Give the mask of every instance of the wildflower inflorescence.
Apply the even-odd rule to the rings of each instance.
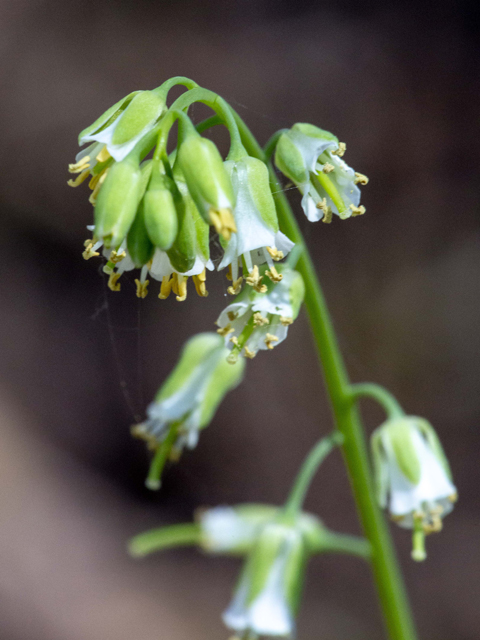
[[[332,222],[333,213],[342,220],[365,214],[359,187],[368,183],[368,177],[353,170],[344,160],[346,145],[334,135],[311,124],[299,123],[274,135],[265,152],[247,153],[236,115],[222,98],[184,78],[172,78],[153,91],[135,91],[116,103],[79,135],[79,145],[87,145],[69,166],[72,188],[87,181],[91,191],[89,201],[94,207],[94,224],[88,227],[93,236],[84,242],[84,260],[101,257],[110,290],[120,292],[123,273],[136,270],[136,296],[144,299],[152,289],[151,280],[159,281],[158,297],[163,300],[173,294],[180,303],[187,298],[187,281],[191,277],[198,296],[207,297],[206,272],[226,270],[228,303],[217,317],[217,332],[196,334],[186,343],[177,364],[148,407],[146,420],[132,427],[133,435],[144,440],[154,454],[146,486],[158,490],[165,463],[179,458],[183,449],[196,447],[200,431],[210,424],[221,401],[243,379],[246,360],[254,358],[259,351],[270,351],[286,339],[289,326],[296,320],[306,293],[317,301],[312,318],[317,323],[322,305],[320,291],[306,291],[302,274],[295,268],[304,248],[293,243],[294,223],[280,230],[278,200],[272,188],[275,176],[268,149],[274,157],[275,166],[301,191],[303,210],[309,221]],[[312,554],[333,550],[369,557],[370,543],[328,532],[316,517],[302,512],[299,496],[304,495],[304,478],[311,479],[312,463],[307,459],[292,493],[294,497],[284,508],[262,505],[244,505],[199,511],[196,523],[176,526],[134,540],[132,550],[140,556],[152,549],[193,542],[206,552],[246,556],[245,564],[231,603],[222,617],[238,638],[293,637],[306,562]],[[413,531],[413,559],[425,559],[424,535],[442,529],[442,518],[452,509],[456,494],[447,461],[434,430],[425,420],[402,415],[389,418],[371,437],[379,506],[388,508],[393,520]],[[199,133],[220,122],[230,130],[230,148],[225,160],[213,142]],[[215,110],[217,116],[195,127],[188,115],[189,106],[198,100]],[[189,89],[168,107],[168,91],[176,84],[183,84]],[[176,149],[166,152],[170,131],[175,121],[179,121]],[[209,255],[211,242],[222,250],[215,264]],[[327,317],[324,340],[333,340]],[[307,260],[303,274],[312,281]]]

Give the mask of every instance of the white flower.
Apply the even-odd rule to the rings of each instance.
[[[379,502],[382,507],[388,507],[392,519],[404,528],[414,529],[414,559],[420,560],[426,558],[423,546],[423,535],[441,530],[443,517],[451,511],[457,498],[456,487],[452,484],[450,469],[435,431],[427,421],[416,417],[406,417],[389,420],[376,430],[372,436],[372,445],[375,467]]]
[[[288,132],[282,134],[277,145],[275,159],[276,165],[286,176],[292,180],[303,195],[302,206],[305,214],[310,221],[317,221],[321,219],[329,223],[333,212],[343,219],[365,213],[365,208],[360,205],[360,191],[357,184],[367,184],[369,178],[356,172],[345,163],[342,158],[346,148],[335,136],[312,125],[297,122]]]
[[[290,638],[294,635],[296,609],[299,598],[307,552],[301,532],[298,528],[288,526],[273,522],[265,525],[259,535],[257,541],[247,559],[237,587],[230,605],[223,615],[224,623],[242,638],[253,636],[282,637]]]
[[[224,336],[227,346],[230,342],[234,346],[228,360],[233,363],[242,349],[245,356],[253,358],[259,350],[271,350],[286,338],[289,326],[297,317],[304,295],[304,285],[303,280],[299,273],[290,269],[287,263],[279,266],[280,274],[284,277],[276,283],[267,280],[268,285],[263,283],[265,268],[259,270],[256,266],[250,278],[253,286],[245,288],[235,301],[224,309],[217,320],[218,333]]]
[[[147,409],[147,420],[134,427],[134,435],[145,438],[154,450],[170,436],[169,448],[179,452],[186,446],[191,449],[197,445],[199,431],[208,425],[221,401],[228,391],[237,386],[242,379],[244,367],[240,362],[233,368],[225,362],[227,352],[220,337],[214,333],[201,333],[187,341],[176,367],[159,390],[155,399]]]
[[[223,242],[225,252],[217,270],[230,266],[234,284],[238,279],[239,266],[245,265],[248,275],[252,270],[254,266],[268,263],[270,269],[274,267],[273,260],[279,260],[288,254],[294,245],[283,233],[279,231],[275,207],[269,184],[268,170],[264,162],[252,157],[246,156],[235,162],[230,160],[224,163],[231,180],[236,200],[234,215],[236,227],[229,240]]]

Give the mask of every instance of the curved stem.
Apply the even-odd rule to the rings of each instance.
[[[176,76],[169,79],[160,85],[155,91],[165,91],[168,95],[168,91],[175,86],[179,85],[183,85],[189,90],[196,88],[199,86],[196,82],[186,77],[180,76]]]
[[[374,383],[361,383],[359,384],[354,384],[349,386],[350,397],[354,400],[364,397],[368,397],[373,399],[383,407],[388,418],[397,418],[405,415],[402,408],[394,396],[387,390],[381,386]]]
[[[196,523],[187,523],[185,524],[173,525],[150,530],[142,533],[132,538],[127,546],[130,554],[135,557],[143,557],[153,552],[169,548],[181,546],[187,546],[199,544],[201,536],[200,526]]]
[[[371,559],[372,549],[370,542],[368,540],[347,534],[341,534],[330,531],[325,531],[323,536],[321,545],[318,550],[319,553],[336,553],[354,555],[363,558],[367,560]]]
[[[336,445],[342,444],[344,440],[343,435],[337,431],[322,439],[316,444],[307,456],[296,478],[284,508],[285,516],[289,517],[297,514],[301,509],[307,492],[313,478],[319,466]]]
[[[349,394],[349,381],[328,310],[310,255],[305,248],[297,267],[303,277],[306,285],[305,303],[310,320],[312,331],[337,427],[345,438],[342,449],[357,507],[365,533],[372,546],[372,568],[385,622],[392,640],[415,640],[417,636],[409,604],[390,535],[384,519],[376,503],[374,490],[365,437],[358,411]],[[271,183],[281,228],[295,243],[305,243],[287,199],[281,190],[274,171],[270,165]],[[265,161],[265,155],[243,120],[235,114],[243,142],[249,154]]]
[[[206,130],[215,126],[224,125],[224,121],[222,119],[219,115],[214,115],[198,123],[195,127],[198,133],[201,133]]]

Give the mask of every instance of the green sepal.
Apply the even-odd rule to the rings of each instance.
[[[413,418],[416,422],[418,428],[427,440],[433,452],[441,464],[450,480],[453,481],[451,469],[443,448],[436,432],[428,421],[422,418],[416,417]]]
[[[335,135],[328,131],[322,129],[314,125],[307,123],[295,123],[291,129],[292,132],[298,132],[308,137],[320,139],[335,142],[338,144],[338,139]]]
[[[224,167],[222,158],[216,146],[211,140],[204,138],[195,132],[189,132],[178,150],[177,159],[191,195],[200,213],[206,222],[210,223],[210,208],[233,207],[234,201],[234,196],[231,182]]]
[[[289,135],[289,133],[283,133],[280,137],[277,143],[275,153],[275,164],[282,173],[296,184],[303,184],[309,181],[309,173],[301,153]]]
[[[195,368],[215,349],[223,346],[224,340],[217,333],[205,332],[196,335],[189,339],[184,346],[179,359],[174,369],[165,381],[155,397],[155,402],[160,402],[171,396],[182,388],[187,382]]]
[[[141,186],[141,172],[137,163],[127,158],[124,160],[116,163],[109,169],[105,181],[100,190],[97,199],[94,212],[95,223],[94,238],[103,239],[106,248],[112,247],[117,248],[126,236],[135,217],[138,205]]]
[[[262,591],[265,586],[276,558],[277,558],[285,539],[285,526],[274,523],[266,525],[259,535],[258,539],[249,556],[244,570],[248,580],[249,587],[247,599],[247,605],[251,604]]]
[[[177,213],[178,227],[178,233],[171,247],[167,252],[169,258],[172,266],[177,272],[182,273],[187,272],[194,267],[196,256],[196,249],[195,226],[194,221],[185,201],[178,191],[174,197],[175,208]]]
[[[149,236],[155,246],[164,251],[169,250],[172,246],[177,236],[178,230],[178,221],[173,194],[175,191],[175,186],[172,180],[162,172],[160,162],[153,160],[154,165],[149,185],[144,197],[145,218],[145,222]]]
[[[127,246],[128,252],[136,267],[141,267],[149,262],[153,256],[155,248],[148,235],[145,223],[144,205],[142,200],[139,206],[134,220],[127,235]]]
[[[386,508],[387,502],[389,477],[387,465],[383,448],[382,437],[382,432],[378,429],[373,432],[371,439],[371,445],[376,494],[378,503],[382,508]]]
[[[308,558],[307,551],[301,536],[298,536],[295,541],[290,543],[287,562],[284,572],[284,587],[286,599],[293,615],[297,614],[301,600],[302,593],[305,574],[306,565]]]
[[[218,407],[226,394],[240,384],[243,378],[245,367],[245,358],[239,358],[233,365],[226,360],[230,350],[225,349],[225,354],[220,359],[211,377],[203,397],[201,405],[200,423],[199,427],[203,428],[210,423]]]
[[[78,137],[79,145],[83,144],[82,139],[94,133],[97,133],[104,129],[116,120],[122,112],[130,103],[135,96],[143,91],[134,91],[123,98],[111,107],[105,112],[93,123],[88,127],[81,131]]]
[[[199,544],[201,535],[200,528],[197,523],[184,523],[186,524],[173,525],[159,528],[144,532],[134,537],[129,541],[128,548],[129,553],[134,557],[143,557],[153,552],[181,546],[189,546]]]
[[[166,107],[164,98],[160,95],[151,91],[143,91],[134,97],[121,115],[113,131],[112,142],[113,145],[121,145],[128,142],[140,134],[147,128],[153,125],[162,114]]]
[[[209,226],[200,214],[198,209],[192,197],[191,196],[186,183],[177,178],[176,183],[177,187],[182,196],[185,207],[193,219],[195,229],[196,249],[196,255],[200,254],[204,259],[206,263],[210,256],[210,237]]]
[[[421,475],[421,465],[416,452],[415,446],[411,438],[412,430],[412,426],[411,421],[407,418],[394,419],[384,424],[382,438],[385,447],[391,447],[395,457],[396,462],[404,475],[414,486],[419,483]]]
[[[290,302],[292,309],[293,315],[292,317],[294,321],[297,318],[302,304],[304,299],[305,293],[305,284],[302,275],[297,271],[293,271],[292,278],[290,286]]]

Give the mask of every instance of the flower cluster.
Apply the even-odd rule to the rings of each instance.
[[[223,621],[240,639],[255,638],[259,636],[291,638],[295,635],[295,620],[299,607],[307,561],[313,555],[329,552],[348,553],[368,558],[370,551],[368,543],[353,536],[335,533],[325,528],[320,519],[302,511],[288,518],[283,509],[271,505],[257,504],[244,504],[233,507],[224,506],[197,511],[196,523],[166,527],[138,535],[130,542],[130,553],[138,557],[151,552],[186,543],[196,544],[207,553],[245,557],[244,565],[230,604],[223,614]]]

